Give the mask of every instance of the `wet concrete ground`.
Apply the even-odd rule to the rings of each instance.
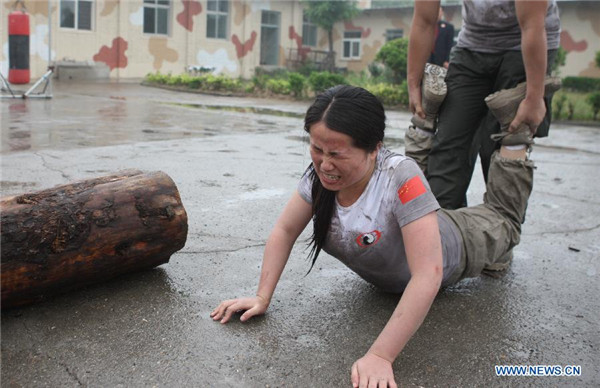
[[[310,160],[301,118],[309,103],[184,94],[130,84],[55,84],[53,100],[0,100],[2,196],[31,191],[129,168],[164,171],[176,181],[189,218],[188,244],[164,266],[51,299],[41,304],[1,312],[1,385],[34,387],[79,386],[341,387],[350,386],[350,365],[365,353],[386,322],[400,297],[378,291],[324,253],[309,276],[304,276],[309,267],[303,242],[295,247],[267,315],[243,324],[236,320],[224,326],[210,320],[209,313],[222,299],[255,293],[265,240],[275,220]],[[539,141],[532,155],[538,166],[521,244],[515,250],[515,263],[502,279],[483,278],[469,279],[440,292],[425,322],[394,364],[396,379],[401,386],[598,386],[600,382],[600,272],[600,174],[600,128],[555,124],[550,138]],[[494,364],[518,365],[581,365],[580,377],[495,377]],[[403,153],[402,137],[410,117],[406,112],[388,112],[387,147]],[[480,203],[484,189],[481,174],[476,173],[469,192],[470,204]],[[213,106],[244,107],[244,111],[217,108]]]

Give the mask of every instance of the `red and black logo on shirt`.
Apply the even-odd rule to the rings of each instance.
[[[364,248],[376,244],[379,240],[381,236],[381,232],[377,230],[374,230],[374,231],[362,234],[357,237],[356,241],[359,246]]]

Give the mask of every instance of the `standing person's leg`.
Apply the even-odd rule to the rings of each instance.
[[[466,191],[470,182],[473,169],[470,156],[470,149],[474,135],[482,118],[487,110],[484,99],[493,89],[494,75],[489,72],[490,64],[489,55],[476,53],[463,49],[456,49],[446,77],[447,95],[440,109],[438,129],[434,137],[431,151],[428,158],[427,175],[432,191],[443,208],[452,209],[458,208],[464,205]]]
[[[490,158],[494,151],[498,149],[498,143],[490,138],[491,135],[500,131],[500,127],[498,121],[489,110],[481,122],[481,123],[474,138],[471,150],[471,159],[473,164],[476,164],[478,155],[480,159],[481,168],[484,180],[487,184],[488,176],[488,172],[490,164]]]
[[[499,91],[505,89],[509,89],[526,80],[525,69],[521,51],[508,51],[502,55],[498,70],[496,81],[494,84],[494,91]],[[490,158],[494,151],[499,148],[499,143],[491,139],[491,135],[496,134],[500,132],[500,125],[495,117],[489,112],[488,112],[479,129],[477,134],[475,148],[477,149],[481,163],[483,175],[486,182],[488,177],[488,171],[490,164]],[[553,91],[545,95],[544,99],[546,104],[546,114],[544,120],[540,125],[536,133],[536,137],[544,137],[548,135],[551,118],[551,100],[553,95]],[[552,66],[556,57],[556,50],[550,50],[547,54],[547,75],[550,75]],[[476,154],[472,156],[476,159]]]

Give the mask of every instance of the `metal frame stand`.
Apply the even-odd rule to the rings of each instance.
[[[14,93],[10,86],[10,85],[0,71],[0,76],[2,84],[1,87],[1,91],[3,92],[7,91],[10,92],[11,96],[0,95],[0,97],[5,98],[18,98]]]
[[[41,98],[48,99],[52,98],[52,93],[48,90],[51,83],[51,76],[55,68],[51,66],[45,74],[25,92],[21,94],[16,94],[12,89],[7,81],[4,76],[0,72],[0,76],[2,81],[2,92],[7,91],[11,94],[9,95],[0,95],[0,98],[14,98],[12,99],[20,98],[24,99],[31,98]],[[34,93],[34,91],[43,83],[43,88],[41,91]]]

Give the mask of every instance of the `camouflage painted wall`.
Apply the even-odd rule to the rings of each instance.
[[[561,46],[567,51],[566,64],[561,70],[561,76],[572,75],[594,77],[600,77],[600,69],[595,66],[594,58],[596,52],[600,51],[600,1],[590,1],[588,2],[579,2],[573,3],[559,2],[559,7],[562,24],[561,41]]]
[[[290,49],[298,49],[302,52],[328,49],[327,36],[323,30],[318,30],[316,47],[302,47],[302,5],[299,0],[230,0],[225,39],[207,38],[207,0],[171,0],[168,35],[147,34],[143,32],[143,0],[95,0],[92,6],[92,31],[59,28],[59,0],[51,0],[51,61],[103,62],[109,67],[111,78],[140,78],[151,72],[180,74],[190,66],[214,68],[214,72],[237,76],[250,77],[260,63],[261,41],[261,11],[277,11],[280,17],[278,66],[285,66]],[[352,71],[364,70],[373,60],[378,50],[386,41],[386,30],[402,29],[408,37],[412,15],[411,7],[389,10],[366,10],[350,22],[337,23],[334,29],[334,49],[337,53],[336,65]],[[595,52],[600,50],[600,1],[559,3],[563,28],[562,45],[569,52],[566,65],[562,70],[562,75],[582,75],[600,77],[600,69],[593,67]],[[28,0],[26,4],[30,17],[30,67],[33,81],[44,74],[48,65],[49,42],[48,1]],[[6,77],[8,70],[8,16],[15,1],[1,0],[0,9],[0,70]],[[360,58],[350,60],[342,58],[344,31],[360,31]],[[461,19],[458,7],[446,8],[446,19],[460,29]]]
[[[279,12],[280,17],[279,40],[279,65],[284,65],[288,49],[298,45],[296,30],[302,32],[302,7],[298,1],[230,1],[225,39],[207,38],[207,0],[172,0],[169,15],[168,35],[148,34],[143,32],[144,14],[143,0],[98,0],[93,2],[92,31],[63,28],[59,27],[59,0],[51,0],[51,61],[103,62],[109,66],[112,78],[137,78],[154,71],[181,73],[189,66],[201,66],[214,68],[215,73],[223,73],[233,76],[249,77],[260,62],[260,46],[261,14],[263,10]],[[48,65],[48,1],[31,0],[25,2],[30,18],[30,67],[33,80],[44,74]],[[14,2],[10,0],[2,0],[0,7],[0,27],[2,51],[0,58],[0,70],[6,75],[8,71],[8,41],[7,20]]]

